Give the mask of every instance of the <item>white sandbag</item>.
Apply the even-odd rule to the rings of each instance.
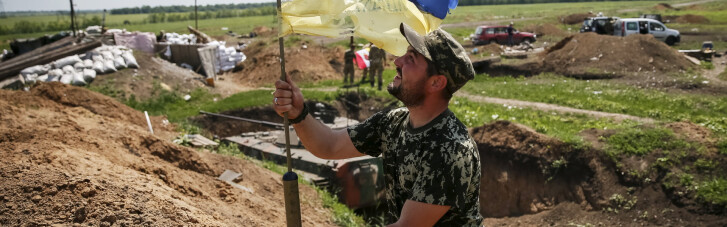
[[[62,68],[62,69],[64,73],[65,74],[69,74],[77,71],[75,69],[74,67],[70,65],[67,65]]]
[[[112,48],[110,51],[113,55],[115,57],[122,56],[120,55],[124,53],[117,47],[116,48]]]
[[[126,63],[129,68],[139,68],[139,64],[137,62],[135,58],[131,52],[124,52],[122,55],[122,56]]]
[[[49,77],[59,77],[63,75],[64,74],[63,70],[59,69],[53,69],[48,72]]]
[[[45,75],[41,75],[36,78],[36,81],[46,82],[48,80],[49,76],[48,74],[43,74]]]
[[[62,74],[59,76],[48,74],[48,78],[44,81],[49,82],[55,82],[59,81],[62,75]]]
[[[83,78],[86,83],[90,83],[95,79],[96,75],[96,71],[89,69],[84,69],[82,74]]]
[[[104,73],[109,73],[116,72],[117,70],[114,65],[114,61],[112,60],[105,60],[104,63]]]
[[[67,73],[69,74],[64,74],[59,80],[61,83],[66,84],[70,84],[73,80],[73,75],[75,74],[71,73]]]
[[[73,80],[72,80],[71,84],[77,86],[85,86],[87,83],[85,81],[82,73],[73,73],[72,76]]]
[[[94,64],[93,60],[89,59],[85,59],[83,63],[84,63],[84,68],[87,69],[92,69],[93,67],[93,62]]]
[[[73,65],[75,66],[73,66],[76,71],[80,71],[84,69],[85,67],[84,62],[82,61],[80,62],[79,62],[75,64]]]
[[[48,65],[38,65],[30,67],[23,69],[20,73],[21,75],[36,74],[38,75],[43,74],[47,74],[50,69],[50,66]]]
[[[113,62],[116,69],[122,69],[127,67],[126,62],[125,64],[124,58],[123,58],[119,56],[119,57],[114,58]]]
[[[58,60],[54,62],[53,63],[53,67],[57,69],[62,68],[65,66],[69,65],[73,65],[77,63],[83,61],[76,55],[72,55]]]
[[[98,73],[96,74],[101,74],[105,73],[104,68],[105,68],[104,65],[103,61],[95,61],[94,60],[92,69],[96,72]]]
[[[103,56],[99,54],[95,55],[93,55],[91,59],[95,62],[99,61],[103,61],[105,60]]]
[[[25,78],[23,78],[26,84],[30,84],[35,83],[36,80],[38,76],[37,74],[27,74],[22,76]]]
[[[109,51],[102,51],[101,54],[104,58],[106,60],[113,60],[114,58],[113,54]]]

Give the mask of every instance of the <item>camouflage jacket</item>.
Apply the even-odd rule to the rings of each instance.
[[[355,57],[355,53],[353,51],[349,50],[344,53],[344,66],[347,67],[353,67]]]
[[[450,210],[435,224],[439,226],[480,226],[482,219],[479,209],[480,164],[478,151],[475,143],[468,133],[465,126],[448,109],[424,126],[413,129],[409,123],[409,111],[405,107],[385,112],[379,112],[360,124],[349,127],[348,132],[355,147],[362,153],[376,157],[382,154],[386,194],[386,204],[385,223],[393,223],[398,220],[406,199],[431,204],[450,206]]]

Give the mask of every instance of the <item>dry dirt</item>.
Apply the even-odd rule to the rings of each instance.
[[[84,89],[56,83],[40,84],[29,92],[0,90],[0,152],[3,157],[0,164],[0,225],[7,226],[48,225],[58,224],[65,225],[77,224],[97,226],[126,225],[154,225],[171,226],[194,225],[217,226],[284,226],[285,220],[281,176],[243,160],[178,146],[162,136],[150,134],[141,120],[143,115],[109,98]],[[323,207],[313,188],[301,186],[303,226],[332,226],[331,213]],[[215,179],[226,169],[242,173],[242,179],[238,184],[253,189],[252,193],[235,188]],[[155,119],[155,132],[164,135],[168,129],[160,125]]]
[[[484,126],[471,129],[471,133],[478,145],[483,168],[480,199],[486,226],[554,226],[577,225],[606,226],[685,226],[723,226],[727,224],[727,220],[720,216],[705,214],[704,210],[695,209],[692,204],[684,205],[679,198],[662,189],[657,183],[647,184],[637,186],[624,184],[624,176],[619,175],[615,164],[599,150],[599,138],[613,133],[613,131],[587,130],[583,132],[584,138],[592,140],[595,148],[584,150],[575,149],[557,140],[538,133],[531,129],[521,125],[505,121],[498,121]],[[619,208],[612,198],[616,193],[628,200],[636,201],[631,209]],[[681,124],[668,126],[681,129],[685,132],[701,131],[696,125]],[[606,212],[607,208],[616,209],[620,212]]]
[[[633,75],[642,77],[651,73],[659,75],[682,72],[692,67],[691,63],[679,53],[662,42],[649,35],[631,35],[626,37],[606,36],[593,33],[580,33],[566,38],[548,49],[543,56],[543,67],[545,71],[550,71],[573,77],[585,79],[607,79]]]
[[[653,7],[653,9],[658,10],[672,10],[675,8],[670,5],[671,4],[665,3],[658,3],[657,5]]]
[[[595,16],[595,15],[589,12],[590,13],[585,13],[573,14],[565,16],[560,17],[560,21],[563,23],[571,25],[579,24],[583,23],[584,19],[588,17],[591,17]]]
[[[128,98],[133,94],[137,100],[147,100],[160,92],[156,89],[163,89],[187,94],[196,88],[208,89],[202,81],[203,76],[192,71],[181,67],[157,57],[152,54],[139,51],[135,51],[134,55],[141,68],[137,69],[124,69],[110,74],[98,75],[91,85],[97,87],[108,88],[120,92],[116,94],[117,98]]]
[[[532,24],[522,28],[521,31],[529,32],[533,33],[537,35],[537,37],[547,36],[564,37],[568,35],[568,33],[562,29],[554,25],[550,24],[542,24],[536,25]]]

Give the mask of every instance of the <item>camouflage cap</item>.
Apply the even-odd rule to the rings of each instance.
[[[425,36],[421,36],[408,25],[401,23],[400,27],[400,31],[404,36],[412,47],[426,58],[433,62],[438,72],[448,78],[448,88],[451,93],[455,92],[463,86],[470,80],[474,78],[475,73],[471,62],[466,51],[450,34],[439,28],[431,32]]]

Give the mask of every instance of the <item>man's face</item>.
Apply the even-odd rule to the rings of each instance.
[[[424,99],[425,94],[424,90],[425,83],[428,77],[427,74],[427,70],[428,64],[425,57],[410,46],[407,51],[406,54],[396,59],[393,63],[396,65],[397,75],[387,88],[388,92],[404,103],[404,105],[408,107],[420,106]]]

